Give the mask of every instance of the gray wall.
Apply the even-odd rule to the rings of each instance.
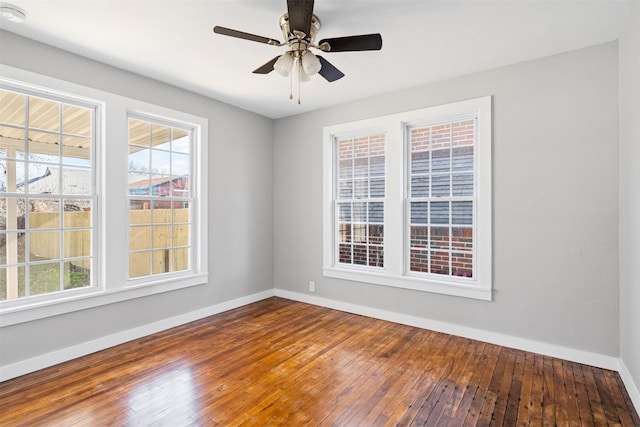
[[[308,280],[315,280],[317,296],[524,338],[612,356],[619,355],[618,230],[618,63],[616,42],[386,95],[275,121],[275,287],[284,290],[307,293]],[[493,94],[493,243],[494,301],[488,302],[327,278],[322,277],[322,130],[324,126],[472,98]]]
[[[2,328],[0,354],[2,365],[11,363],[160,320],[273,288],[273,261],[272,257],[273,227],[273,120],[180,89],[5,32],[0,32],[0,58],[4,64],[201,116],[209,119],[209,157],[205,162],[209,176],[209,265],[210,279],[208,284]]]
[[[620,54],[620,299],[620,325],[621,357],[633,378],[635,383],[640,387],[640,166],[640,9],[640,4],[636,1],[626,29],[619,42]]]

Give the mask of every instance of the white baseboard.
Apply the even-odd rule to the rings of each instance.
[[[159,321],[86,342],[4,366],[0,366],[0,382],[64,362],[142,337],[226,311],[274,296],[273,289],[239,298]]]
[[[640,414],[640,389],[634,381],[632,376],[627,367],[624,361],[621,358],[620,363],[619,373],[624,383],[631,400],[635,407],[637,412]]]
[[[275,289],[275,295],[280,297],[338,310],[402,324],[454,335],[498,345],[545,355],[616,371],[620,369],[620,360],[616,357],[594,353],[512,336],[423,318],[329,299],[280,289]]]

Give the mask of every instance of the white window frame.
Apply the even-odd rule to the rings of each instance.
[[[207,192],[208,174],[206,166],[208,157],[208,120],[202,117],[50,77],[0,64],[0,78],[11,85],[47,91],[52,94],[95,100],[102,105],[102,111],[96,114],[96,120],[102,129],[96,133],[97,145],[94,156],[97,185],[97,202],[94,227],[97,232],[95,241],[97,248],[93,255],[96,272],[95,286],[66,291],[35,299],[14,300],[0,302],[0,327],[6,326],[174,290],[208,283],[208,255]],[[193,250],[192,269],[186,274],[176,276],[172,275],[150,276],[148,280],[132,282],[128,281],[128,258],[121,255],[128,252],[128,214],[127,181],[128,133],[127,116],[128,112],[137,112],[149,116],[163,118],[194,125],[193,148],[195,192],[193,196],[196,201],[192,215],[193,224],[197,231],[192,237]]]
[[[491,212],[492,200],[491,161],[492,139],[491,96],[478,98],[406,112],[325,127],[323,133],[323,275],[327,277],[490,301],[492,297],[492,249]],[[474,251],[475,275],[473,279],[442,276],[416,274],[408,271],[408,199],[407,130],[409,125],[442,122],[468,116],[477,117],[476,142],[474,153],[475,192],[474,221]],[[386,133],[385,164],[386,190],[385,196],[384,253],[385,267],[375,269],[355,268],[335,262],[335,241],[334,184],[336,171],[334,155],[335,142],[340,136],[366,131],[370,129],[382,130]]]

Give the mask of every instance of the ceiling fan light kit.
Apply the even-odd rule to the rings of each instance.
[[[314,48],[326,53],[335,52],[380,50],[382,46],[382,39],[380,33],[324,39],[316,44],[315,39],[320,27],[320,21],[313,13],[314,0],[287,0],[287,11],[279,19],[279,24],[285,41],[281,42],[273,39],[223,27],[217,26],[213,28],[214,33],[276,46],[288,46],[289,50],[281,55],[277,56],[253,71],[256,74],[267,74],[274,70],[279,74],[285,77],[291,76],[291,87],[295,78],[298,84],[298,104],[300,104],[299,83],[311,80],[310,75],[319,74],[330,83],[345,76],[342,72],[321,56],[314,55],[309,48]],[[288,98],[293,99],[292,92]]]

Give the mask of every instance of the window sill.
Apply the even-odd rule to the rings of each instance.
[[[106,291],[98,289],[91,291],[84,290],[83,292],[59,298],[36,302],[13,307],[0,308],[0,327],[8,326],[96,307],[185,288],[208,283],[208,274],[202,273],[192,275],[178,279],[172,278],[136,286],[132,286]]]
[[[451,283],[432,280],[408,276],[399,276],[390,274],[386,272],[360,271],[356,271],[335,267],[323,267],[323,276],[334,278],[386,286],[441,294],[468,298],[488,301],[492,301],[492,292],[490,288],[484,288],[477,285],[460,283]]]

